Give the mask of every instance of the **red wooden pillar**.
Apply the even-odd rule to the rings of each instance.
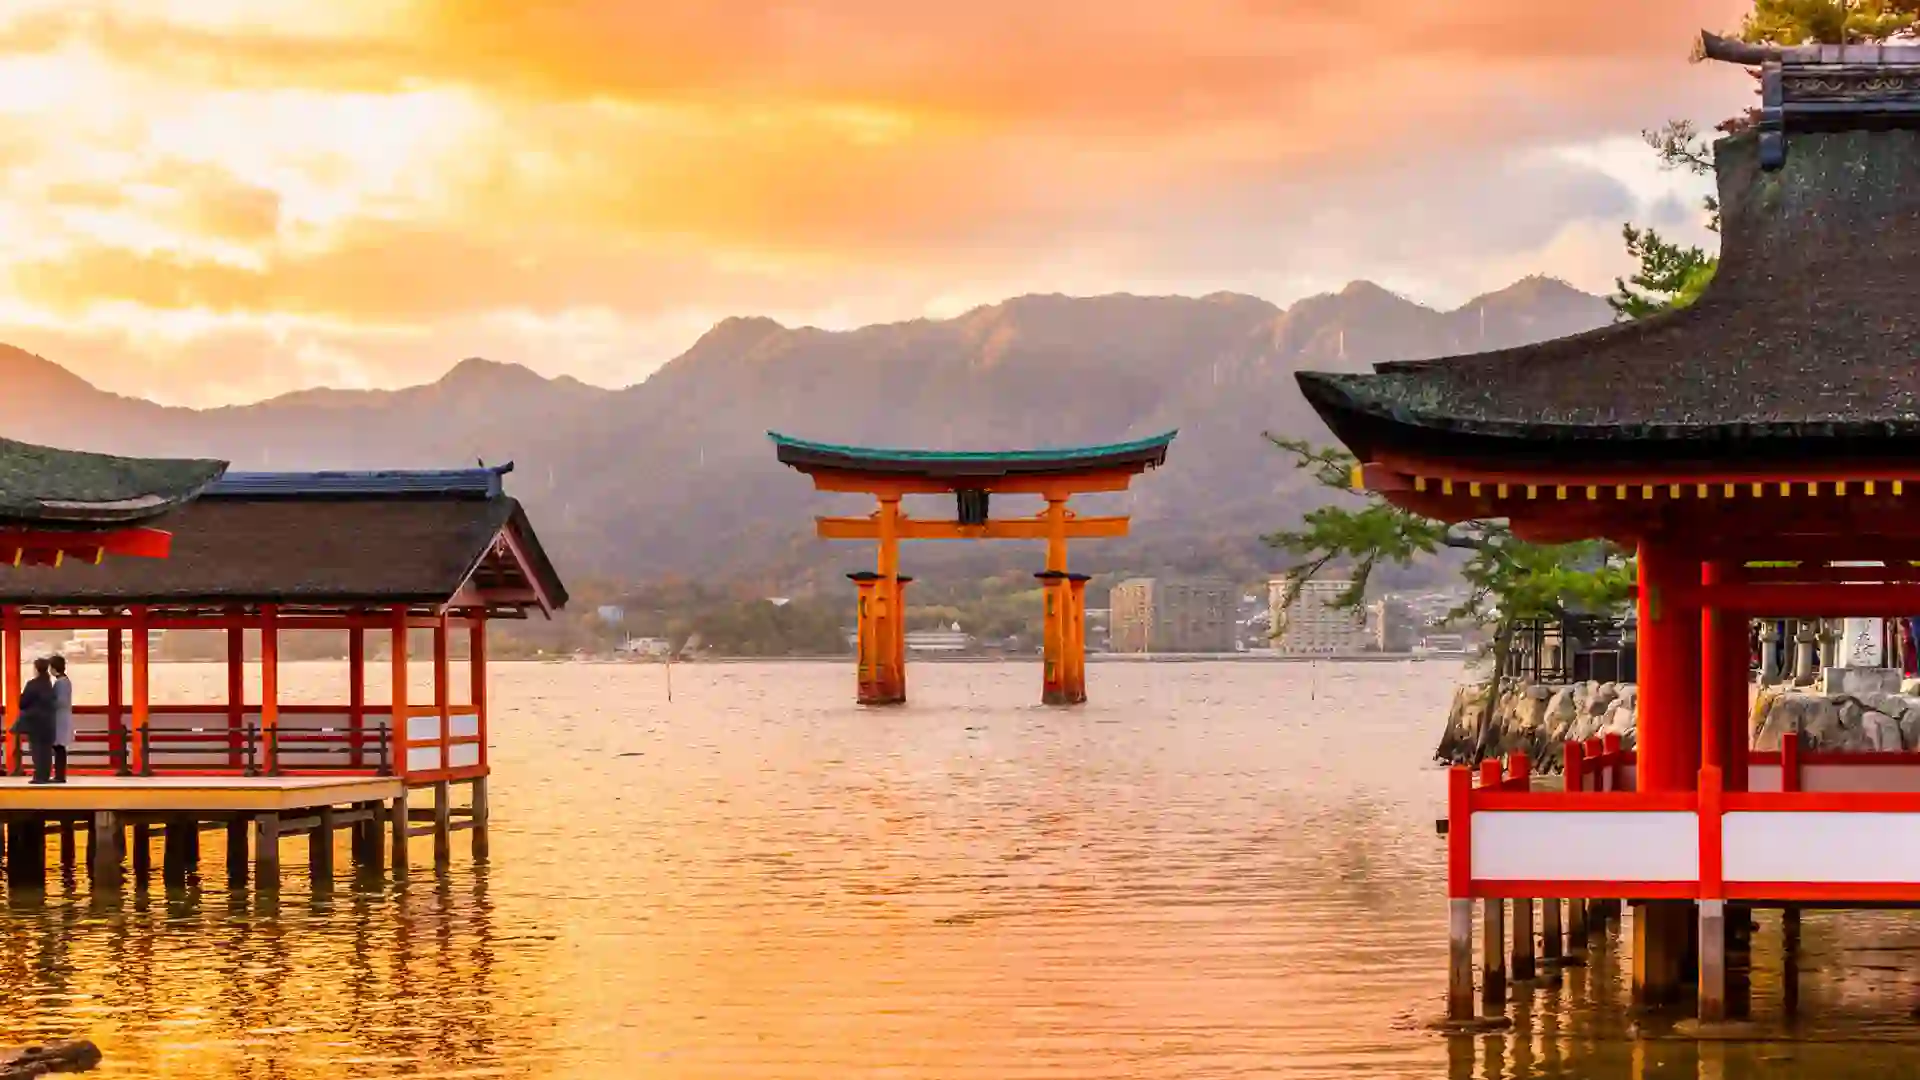
[[[108,628],[107,641],[107,714],[109,757],[109,766],[118,775],[128,775],[132,772],[125,706],[124,673],[125,656],[123,631],[117,626]]]
[[[227,628],[226,691],[229,756],[229,768],[241,769],[247,768],[246,751],[245,682],[244,676],[245,660],[245,630],[243,625],[235,624]]]
[[[131,610],[132,653],[130,730],[132,770],[136,775],[152,775],[152,764],[148,739],[149,715],[149,658],[151,633],[148,623],[147,608],[136,607]]]
[[[407,609],[403,604],[391,608],[390,619],[392,640],[391,649],[392,686],[390,697],[390,727],[394,774],[405,778],[409,770],[408,725],[408,641]],[[401,864],[400,853],[404,834],[396,831],[396,866]]]
[[[474,614],[470,620],[469,654],[470,680],[470,702],[476,715],[480,740],[478,749],[480,766],[484,769],[488,767],[489,719],[486,666],[487,656],[486,619],[484,614]]]
[[[19,775],[24,769],[23,748],[16,727],[19,717],[19,695],[24,682],[22,672],[22,636],[20,612],[17,607],[7,606],[0,621],[3,626],[5,671],[0,679],[0,694],[4,694],[4,706],[7,736],[5,749],[6,759],[6,770],[9,775]]]
[[[278,664],[278,606],[268,604],[261,607],[261,645],[262,683],[261,706],[261,734],[267,776],[278,775],[280,770],[279,737]]]
[[[433,626],[433,659],[434,703],[438,716],[439,740],[439,768],[443,773],[450,768],[451,688],[448,619],[443,611]]]
[[[355,623],[349,630],[349,712],[350,764],[356,770],[364,767],[363,746],[365,707],[365,628]]]
[[[1723,774],[1730,772],[1729,739],[1731,724],[1727,714],[1729,665],[1725,654],[1728,644],[1725,627],[1739,616],[1707,604],[1700,611],[1699,629],[1702,653],[1701,660],[1700,720],[1701,764],[1721,770]],[[1709,560],[1701,563],[1699,580],[1703,586],[1712,587],[1724,584],[1729,580],[1728,565],[1724,560]]]
[[[1637,610],[1639,698],[1637,721],[1637,788],[1642,791],[1682,792],[1695,790],[1701,758],[1701,617],[1685,596],[1700,579],[1700,564],[1666,538],[1647,538],[1639,546],[1637,560],[1639,587]]]

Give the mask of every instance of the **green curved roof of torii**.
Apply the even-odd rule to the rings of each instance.
[[[803,472],[826,471],[905,474],[939,478],[1020,475],[1060,475],[1119,469],[1139,471],[1164,465],[1167,450],[1177,431],[1169,431],[1158,435],[1125,442],[1085,446],[994,451],[964,451],[865,447],[808,441],[769,431],[780,461]]]

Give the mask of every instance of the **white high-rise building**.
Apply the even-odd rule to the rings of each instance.
[[[1283,576],[1269,581],[1269,600],[1275,650],[1283,654],[1304,655],[1333,655],[1365,652],[1372,644],[1364,608],[1345,609],[1335,606],[1335,601],[1351,585],[1351,581],[1314,579],[1304,582],[1294,603],[1288,607],[1285,599],[1291,579]]]

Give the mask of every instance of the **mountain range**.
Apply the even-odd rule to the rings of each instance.
[[[222,456],[240,470],[436,467],[515,461],[508,489],[523,500],[564,573],[632,581],[694,576],[786,590],[866,566],[871,553],[814,540],[812,514],[867,512],[857,498],[823,496],[775,462],[767,430],[838,443],[986,449],[1109,442],[1179,428],[1165,468],[1137,480],[1130,494],[1089,499],[1083,512],[1132,512],[1133,536],[1075,547],[1076,570],[1257,574],[1278,559],[1258,542],[1260,533],[1289,525],[1321,494],[1261,437],[1263,432],[1325,437],[1291,378],[1296,369],[1362,370],[1375,362],[1496,349],[1590,329],[1611,319],[1606,302],[1555,280],[1532,277],[1447,312],[1427,308],[1365,281],[1282,308],[1250,296],[1161,297],[1028,295],[943,320],[924,319],[844,331],[786,327],[766,318],[727,318],[640,384],[612,390],[480,358],[462,361],[436,382],[395,391],[309,389],[249,405],[195,411],[104,392],[50,360],[0,345],[0,432],[23,440],[124,454]],[[917,545],[906,554],[907,567],[973,574],[1022,568],[1039,556],[998,545]],[[952,508],[927,505],[909,511],[947,516]],[[1009,498],[995,514],[1022,512]]]

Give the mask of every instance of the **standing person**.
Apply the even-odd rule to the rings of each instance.
[[[33,764],[32,784],[49,784],[54,728],[54,690],[49,676],[50,662],[44,657],[34,660],[35,675],[22,688],[19,701],[19,713],[16,727],[28,738]]]
[[[54,704],[53,753],[53,783],[67,783],[68,756],[75,739],[73,711],[73,688],[66,671],[66,662],[63,655],[55,654],[48,659],[53,679]]]

